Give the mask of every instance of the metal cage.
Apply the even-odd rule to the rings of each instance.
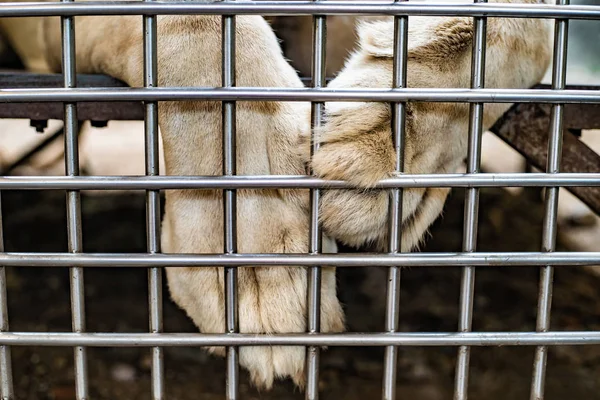
[[[238,346],[307,345],[307,399],[319,398],[319,346],[385,346],[383,399],[395,399],[397,347],[402,346],[457,346],[454,399],[467,399],[470,346],[536,346],[532,370],[531,399],[543,399],[548,345],[600,345],[600,331],[550,331],[554,267],[600,264],[600,252],[555,252],[559,187],[600,187],[600,173],[561,173],[564,110],[567,104],[600,104],[600,91],[565,88],[569,19],[600,20],[600,6],[568,6],[568,0],[558,0],[556,5],[485,4],[485,0],[470,4],[424,4],[420,2],[291,1],[205,2],[76,2],[65,0],[55,3],[0,3],[0,17],[60,16],[62,20],[63,87],[59,89],[33,87],[0,90],[0,103],[64,103],[66,177],[0,177],[0,190],[29,189],[55,189],[67,191],[69,253],[7,253],[0,247],[0,348],[0,398],[13,399],[10,346],[66,346],[75,348],[76,398],[88,399],[86,346],[128,347],[141,346],[152,349],[152,399],[167,398],[164,383],[163,346],[227,346],[226,399],[238,399]],[[236,176],[235,101],[312,101],[313,125],[320,126],[323,104],[329,100],[393,102],[393,129],[396,149],[402,154],[406,101],[469,102],[470,110],[467,173],[443,175],[404,175],[382,181],[378,187],[392,190],[389,251],[381,254],[321,254],[318,206],[320,190],[350,187],[343,181],[325,181],[309,176]],[[313,15],[313,74],[310,88],[298,89],[235,87],[235,15]],[[343,14],[386,15],[396,18],[393,90],[332,90],[325,87],[326,16]],[[112,101],[144,102],[146,145],[146,177],[79,176],[77,102]],[[141,15],[144,22],[144,88],[76,88],[75,69],[74,17],[83,15]],[[158,176],[158,124],[157,101],[206,100],[223,102],[223,176],[208,177]],[[259,335],[237,333],[236,267],[260,265],[309,266],[308,332],[304,334]],[[310,242],[308,254],[238,254],[236,247],[236,188],[305,188],[311,190]],[[485,89],[486,17],[537,18],[555,19],[552,87],[543,89],[507,90]],[[222,88],[187,88],[157,87],[157,14],[204,14],[223,15]],[[471,89],[410,89],[406,83],[407,47],[407,24],[409,15],[472,17],[475,23],[471,81]],[[546,173],[531,174],[480,174],[483,104],[496,102],[539,103],[552,105]],[[387,318],[381,333],[319,334],[320,269],[322,265],[388,267]],[[478,209],[480,187],[533,186],[546,188],[543,239],[538,253],[485,253],[477,251]],[[161,279],[162,266],[210,266],[225,266],[227,331],[221,334],[187,334],[163,333]],[[480,333],[472,331],[475,266],[525,266],[539,266],[541,271],[536,332],[504,332]],[[149,305],[151,318],[148,333],[99,333],[86,331],[83,285],[85,267],[108,267],[115,265],[149,268]],[[72,320],[72,333],[42,333],[14,332],[9,330],[4,267],[68,267],[70,271]],[[80,189],[129,189],[146,191],[147,254],[84,254],[82,246]],[[162,255],[160,247],[160,190],[215,188],[224,191],[225,247],[222,254]],[[400,253],[402,189],[417,187],[466,187],[463,247],[461,253]],[[443,333],[398,333],[400,274],[402,266],[463,266],[458,331]],[[402,157],[395,171],[402,173]]]

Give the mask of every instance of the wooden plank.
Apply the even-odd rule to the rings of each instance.
[[[99,121],[120,120],[143,120],[144,115],[142,102],[87,102],[77,104],[78,116],[81,120]],[[0,106],[0,118],[6,118],[44,120],[54,119],[63,120],[64,110],[61,103],[8,103]],[[13,88],[25,89],[30,88],[59,88],[63,86],[63,78],[61,74],[38,74],[23,72],[1,72],[0,77],[0,89]],[[78,87],[97,88],[109,88],[128,87],[121,81],[105,75],[79,74],[77,78]]]
[[[87,102],[77,104],[78,116],[81,120],[101,121],[118,120],[144,120],[143,102]],[[62,103],[33,103],[11,103],[3,104],[0,108],[0,118],[44,120],[54,119],[62,120],[64,112]],[[39,74],[26,72],[6,71],[0,73],[0,89],[17,88],[21,89],[34,88],[63,88],[63,78],[61,74]],[[128,87],[124,82],[105,75],[83,74],[77,74],[77,86],[87,88],[113,88]],[[310,78],[302,78],[305,83],[309,82]]]
[[[99,102],[77,103],[78,117],[82,120],[99,121],[122,120],[143,120],[144,116],[142,103],[138,102],[115,102],[109,103]],[[45,120],[62,120],[64,116],[64,109],[61,103],[12,103],[0,105],[0,118],[22,119]]]
[[[564,111],[564,125],[565,129],[596,129],[600,128],[600,104],[566,104]],[[567,85],[567,89],[576,90],[600,90],[600,87],[596,86]],[[551,85],[541,85],[541,84],[534,87],[534,89],[551,89]]]
[[[35,73],[11,71],[12,72],[0,72],[0,89],[11,88],[58,88],[63,87],[63,78],[62,74],[39,74]],[[82,87],[127,87],[127,85],[121,81],[106,75],[90,74],[77,74],[77,86]]]

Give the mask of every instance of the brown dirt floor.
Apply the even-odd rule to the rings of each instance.
[[[478,331],[530,331],[535,329],[538,271],[534,268],[482,268],[477,269],[473,328]],[[85,269],[87,325],[89,331],[110,332],[143,332],[147,330],[147,275],[144,269]],[[63,269],[8,268],[8,296],[11,329],[15,331],[70,331],[68,271]],[[65,198],[63,192],[6,192],[2,193],[6,251],[66,251]],[[460,268],[411,268],[402,272],[401,331],[454,331],[457,326]],[[84,250],[90,252],[145,252],[145,215],[143,194],[83,196],[83,226]],[[543,207],[527,193],[515,197],[499,189],[485,189],[481,194],[479,248],[483,251],[538,251],[540,242]],[[470,395],[471,400],[528,399],[534,348],[529,347],[472,348]],[[73,358],[71,348],[12,347],[12,358],[16,397],[23,400],[74,399]],[[90,399],[150,399],[150,351],[142,348],[123,349],[92,348],[88,350]],[[322,399],[380,399],[383,350],[378,348],[332,348],[322,354],[321,383]],[[438,400],[451,398],[456,348],[408,347],[401,350],[399,359],[398,399]],[[165,353],[167,398],[172,399],[222,399],[224,391],[224,360],[206,355],[200,348],[166,348]],[[550,348],[546,400],[600,400],[600,346]],[[552,330],[600,330],[600,278],[578,268],[560,268],[556,270]],[[339,270],[340,296],[345,306],[351,331],[379,331],[384,323],[385,271],[380,269],[354,268]],[[424,251],[456,251],[461,248],[463,191],[456,190],[447,205],[444,216],[435,225]],[[240,392],[242,399],[302,399],[303,395],[288,382],[279,382],[270,393],[258,392],[249,385],[247,375],[243,371]],[[170,332],[195,332],[194,326],[168,298],[165,287],[164,328]]]

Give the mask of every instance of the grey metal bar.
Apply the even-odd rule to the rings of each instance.
[[[242,334],[160,333],[156,334],[144,333],[56,333],[4,332],[0,333],[0,345],[19,346],[79,346],[102,347],[161,347],[236,346],[364,346],[464,346],[526,346],[545,345],[549,346],[578,345],[600,345],[600,331],[562,331],[560,332],[469,332],[417,333],[388,333],[302,334]]]
[[[405,88],[407,84],[407,69],[408,17],[394,17],[394,51],[392,88]],[[394,255],[402,252],[402,218],[403,192],[401,188],[393,188],[390,193],[389,214],[389,241],[388,246],[389,254]],[[399,324],[400,290],[401,272],[399,267],[390,267],[388,273],[386,303],[386,315],[385,328],[387,332],[397,332]],[[398,175],[404,171],[404,144],[406,113],[406,103],[392,103],[392,133],[396,157],[395,164],[395,171]],[[385,348],[382,399],[386,400],[394,400],[396,396],[396,382],[398,349],[392,345]],[[398,2],[406,0],[395,0]]]
[[[14,395],[12,373],[11,353],[9,347],[5,345],[0,345],[0,398],[4,400],[14,400]],[[0,264],[0,333],[9,331],[9,324],[7,302],[7,293],[5,267]],[[1,196],[0,199],[0,254],[4,252],[3,222],[2,213],[2,207]]]
[[[147,3],[131,1],[121,2],[90,2],[76,3],[63,6],[55,3],[0,3],[0,17],[70,16],[87,15],[152,15],[187,14],[218,15],[311,15],[402,15],[485,17],[540,18],[600,19],[600,9],[596,6],[561,6],[541,4],[463,4],[433,3],[423,4],[418,2],[396,3],[391,1],[387,3],[343,1],[329,1],[322,3],[314,3],[310,1],[293,1],[287,0],[283,2],[252,1],[236,3],[215,1],[209,2],[176,1]]]
[[[145,138],[145,171],[147,176],[159,176],[159,143],[158,120],[158,102],[150,101],[145,103],[145,116],[144,120]],[[144,86],[150,88],[158,86],[157,37],[157,16],[147,15],[143,17],[143,25],[144,37],[143,41],[144,51]],[[151,333],[158,333],[163,331],[162,288],[162,269],[158,267],[153,267],[148,270],[148,279],[149,329]],[[146,195],[146,223],[147,251],[151,254],[160,253],[160,190],[147,190]],[[163,350],[159,347],[153,347],[151,351],[152,362],[151,379],[151,395],[153,400],[161,400],[165,397],[164,390],[164,361]]]
[[[327,23],[326,16],[313,16],[312,43],[312,63],[311,70],[313,88],[321,88],[326,86],[326,53]],[[308,272],[307,295],[307,326],[309,334],[314,334],[320,332],[321,306],[321,267],[317,265],[309,268]],[[319,188],[310,189],[309,254],[318,255],[322,250],[322,234],[319,222],[319,204],[321,194]],[[306,385],[305,396],[306,400],[318,400],[319,396],[318,384],[319,380],[319,369],[320,349],[314,346],[307,347],[306,368]],[[315,129],[321,128],[324,103],[315,101],[311,106],[311,148],[310,152],[311,158],[319,148],[319,142],[315,138]],[[322,0],[314,0],[314,3],[318,3]]]
[[[289,176],[280,175],[256,176],[239,176],[113,176],[73,177],[10,176],[0,178],[0,190],[155,190],[178,189],[221,189],[294,188],[347,189],[356,187],[345,181],[323,179],[297,175]],[[600,187],[600,173],[559,173],[555,174],[539,173],[478,173],[476,174],[403,174],[397,177],[380,180],[374,189],[441,187],[546,187],[552,186],[571,187]]]
[[[471,84],[471,89],[482,89],[485,85],[486,40],[487,28],[487,20],[477,16],[473,22],[473,34]],[[483,103],[472,103],[470,109],[467,167],[467,173],[476,174],[480,172],[481,156],[481,146],[483,130]],[[467,188],[465,197],[462,250],[467,253],[476,251],[477,241],[479,202],[479,188]],[[466,266],[463,270],[461,280],[459,317],[458,330],[462,332],[467,332],[471,330],[473,311],[473,306],[475,271],[474,267]],[[458,350],[455,378],[454,400],[466,400],[468,396],[470,349],[466,346],[461,346]],[[474,0],[478,3],[484,3],[488,0]]]
[[[472,103],[527,103],[570,104],[575,103],[600,104],[600,93],[595,90],[567,90],[559,91],[551,89],[447,89],[415,88],[393,89],[341,89],[319,88],[209,88],[162,87],[158,88],[68,89],[61,88],[17,89],[0,89],[0,103],[47,102],[138,101],[178,101],[195,100],[218,101],[280,101],[323,102],[334,101],[413,102],[449,102]]]
[[[555,27],[552,82],[553,89],[565,89],[567,67],[568,31],[568,20],[555,20]],[[548,156],[546,173],[560,173],[562,153],[564,104],[557,104],[552,107],[550,123],[550,133],[548,143]],[[552,266],[541,267],[537,313],[536,328],[537,332],[547,332],[550,328],[550,324],[554,270]],[[542,252],[554,252],[556,244],[559,187],[548,187],[545,192],[545,211],[542,236]],[[547,357],[547,347],[542,345],[536,348],[534,361],[530,396],[530,400],[543,400],[545,381]],[[556,4],[565,5],[569,4],[569,0],[556,0]]]
[[[411,267],[500,266],[509,267],[527,267],[544,265],[553,266],[570,267],[600,264],[600,252],[512,252],[490,253],[486,252],[466,253],[401,253],[393,255],[384,253],[338,254],[263,254],[256,253],[248,254],[176,254],[104,253],[100,254],[92,253],[11,253],[0,254],[0,264],[15,267],[70,267],[74,266],[115,268],[122,267],[149,267],[158,266],[181,267],[198,267],[219,265],[252,267],[253,266],[315,266],[319,265],[341,267],[388,267],[392,266]]]
[[[68,176],[79,176],[78,125],[76,103],[64,103],[65,157],[65,171]],[[62,35],[62,65],[65,88],[76,88],[75,24],[74,17],[62,17],[61,21]],[[81,208],[80,192],[76,190],[67,190],[67,213],[68,251],[75,254],[83,252],[82,239]],[[85,332],[84,276],[82,267],[73,265],[70,271],[72,330],[77,333]],[[76,399],[81,400],[86,400],[88,396],[87,361],[86,352],[84,347],[78,346],[74,348],[75,368],[75,381]],[[61,0],[63,5],[73,0]]]
[[[223,175],[232,176],[236,174],[236,102],[228,101],[222,104],[223,154]],[[222,87],[235,87],[236,70],[235,55],[236,37],[235,33],[236,23],[235,16],[223,16],[222,23]],[[225,267],[225,314],[227,334],[239,332],[238,303],[237,266]],[[224,220],[224,253],[230,255],[237,253],[237,220],[236,215],[237,211],[236,190],[226,188],[223,192]],[[231,400],[237,399],[239,395],[239,364],[238,347],[227,347],[226,363],[226,399]]]

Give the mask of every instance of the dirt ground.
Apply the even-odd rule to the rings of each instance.
[[[538,271],[533,268],[477,268],[474,329],[480,331],[532,331],[535,326]],[[147,273],[141,269],[85,269],[87,325],[89,331],[110,332],[143,332],[147,330]],[[8,268],[8,296],[11,329],[15,331],[70,331],[70,318],[67,269],[18,269]],[[65,200],[63,192],[2,192],[6,251],[66,251]],[[402,272],[401,331],[454,331],[457,325],[460,269],[411,268]],[[517,197],[499,189],[485,189],[481,194],[479,248],[483,251],[535,251],[539,249],[543,208],[527,191]],[[84,250],[90,252],[145,252],[145,221],[144,198],[142,194],[83,196],[83,226]],[[472,349],[470,395],[473,400],[528,399],[533,353],[533,347],[481,347]],[[68,348],[12,347],[13,369],[16,398],[25,400],[74,399],[72,350]],[[150,353],[148,349],[115,349],[93,348],[88,350],[91,399],[150,399]],[[322,354],[321,379],[322,398],[356,400],[380,398],[383,350],[378,348],[332,348]],[[451,398],[456,348],[402,348],[399,360],[398,399],[438,400]],[[223,360],[208,356],[200,348],[167,348],[165,352],[166,388],[169,400],[223,399],[225,377]],[[578,347],[553,347],[548,355],[547,400],[600,399],[600,346]],[[600,330],[600,278],[581,269],[559,268],[556,272],[552,330]],[[381,269],[354,268],[339,270],[340,296],[345,306],[350,331],[376,332],[384,326],[385,271]],[[462,226],[462,191],[456,189],[447,205],[444,217],[436,222],[424,251],[455,251],[460,249]],[[278,382],[272,392],[262,393],[252,388],[244,371],[240,391],[242,399],[302,399],[303,395],[288,382]],[[170,332],[195,332],[194,326],[168,298],[165,287],[165,329]]]

